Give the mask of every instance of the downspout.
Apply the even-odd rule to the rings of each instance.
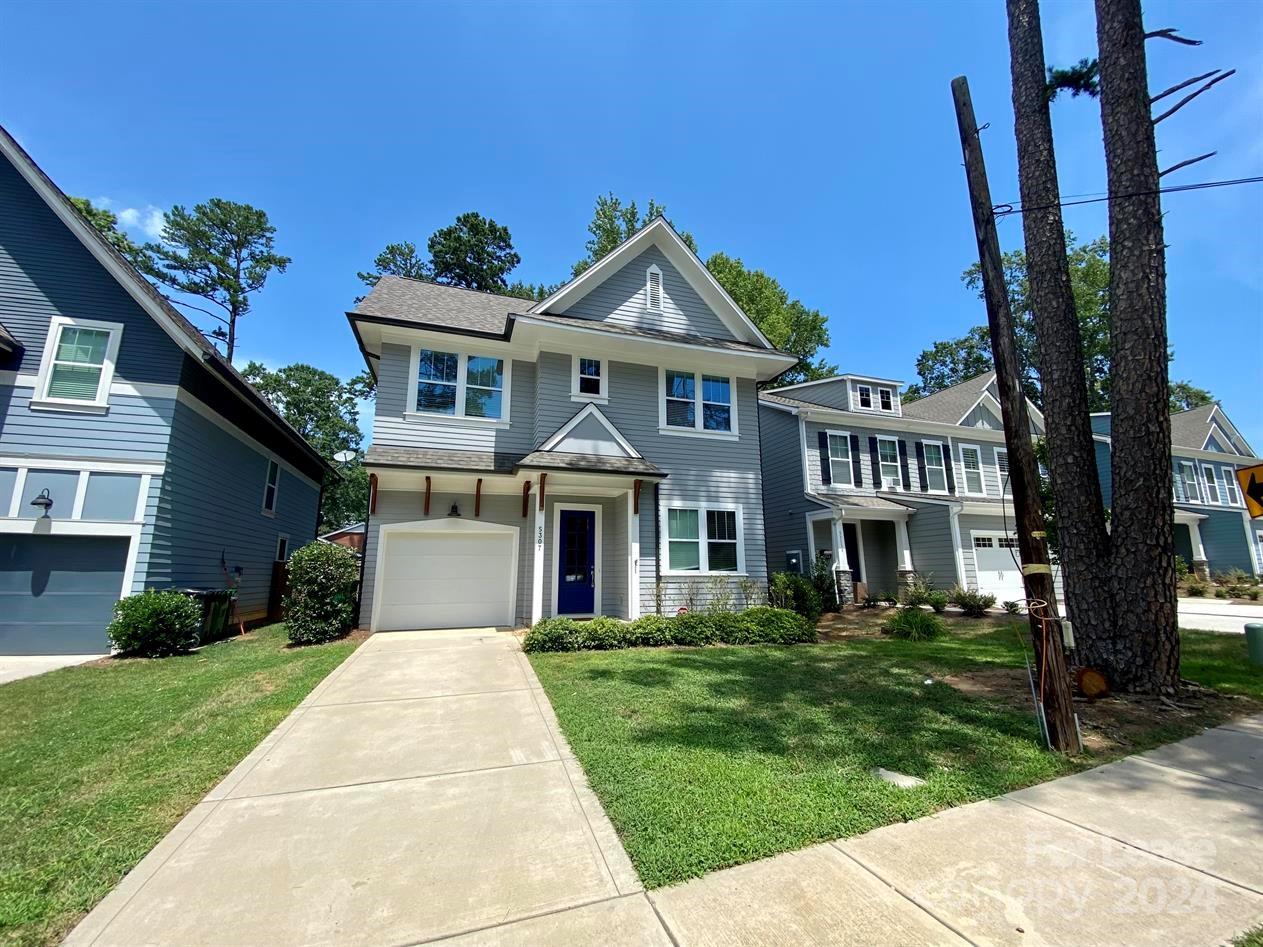
[[[367,546],[370,533],[371,515],[375,511],[377,487],[377,474],[369,474],[369,493],[364,522],[364,543],[360,553],[361,560],[360,567],[360,574],[356,599],[355,627],[359,629],[362,619],[362,604],[367,556]]]
[[[653,531],[654,541],[655,584],[654,595],[657,614],[662,614],[661,607],[661,546],[659,533],[660,529],[660,482],[656,482],[654,486],[654,527]]]

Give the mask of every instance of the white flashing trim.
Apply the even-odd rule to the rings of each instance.
[[[628,585],[627,620],[632,621],[640,616],[640,514],[634,511],[634,490],[630,489],[626,493],[628,548]]]
[[[573,503],[563,499],[551,500],[553,509],[552,526],[551,557],[553,574],[550,591],[550,613],[555,616],[559,615],[558,608],[559,590],[561,575],[560,548],[560,519],[562,511],[594,512],[595,528],[594,547],[593,608],[592,612],[574,613],[566,613],[566,617],[595,617],[602,613],[602,602],[603,592],[602,579],[603,507],[597,504],[585,504]]]
[[[53,457],[29,455],[0,455],[0,467],[23,467],[35,469],[58,470],[78,470],[94,472],[128,473],[162,475],[166,465],[162,462],[99,460],[68,457]]]
[[[954,558],[957,572],[956,578],[959,586],[964,587],[966,582],[966,573],[964,565],[963,550],[959,519],[963,508],[958,504],[954,504],[949,507],[949,522],[952,535],[955,554]]]
[[[588,404],[575,415],[552,435],[540,446],[539,451],[550,451],[583,421],[589,418],[595,418],[607,431],[628,457],[642,459],[642,455],[630,444],[607,417],[593,404]]]

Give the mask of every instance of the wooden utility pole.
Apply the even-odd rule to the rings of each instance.
[[[1050,745],[1063,752],[1076,753],[1081,749],[1074,713],[1069,676],[1063,644],[1039,493],[1039,476],[1025,397],[1021,388],[1015,336],[986,170],[967,80],[962,75],[951,82],[974,221],[999,399],[1002,411],[1024,584],[1028,600],[1047,602],[1046,608],[1028,608],[1033,642],[1037,696]]]

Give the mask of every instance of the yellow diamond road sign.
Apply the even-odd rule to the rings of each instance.
[[[1238,469],[1236,473],[1242,492],[1245,497],[1247,508],[1252,518],[1263,517],[1263,464]]]

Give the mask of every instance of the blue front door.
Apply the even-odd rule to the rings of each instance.
[[[559,528],[558,580],[557,610],[559,614],[593,614],[595,610],[595,511],[562,509],[560,513]]]

